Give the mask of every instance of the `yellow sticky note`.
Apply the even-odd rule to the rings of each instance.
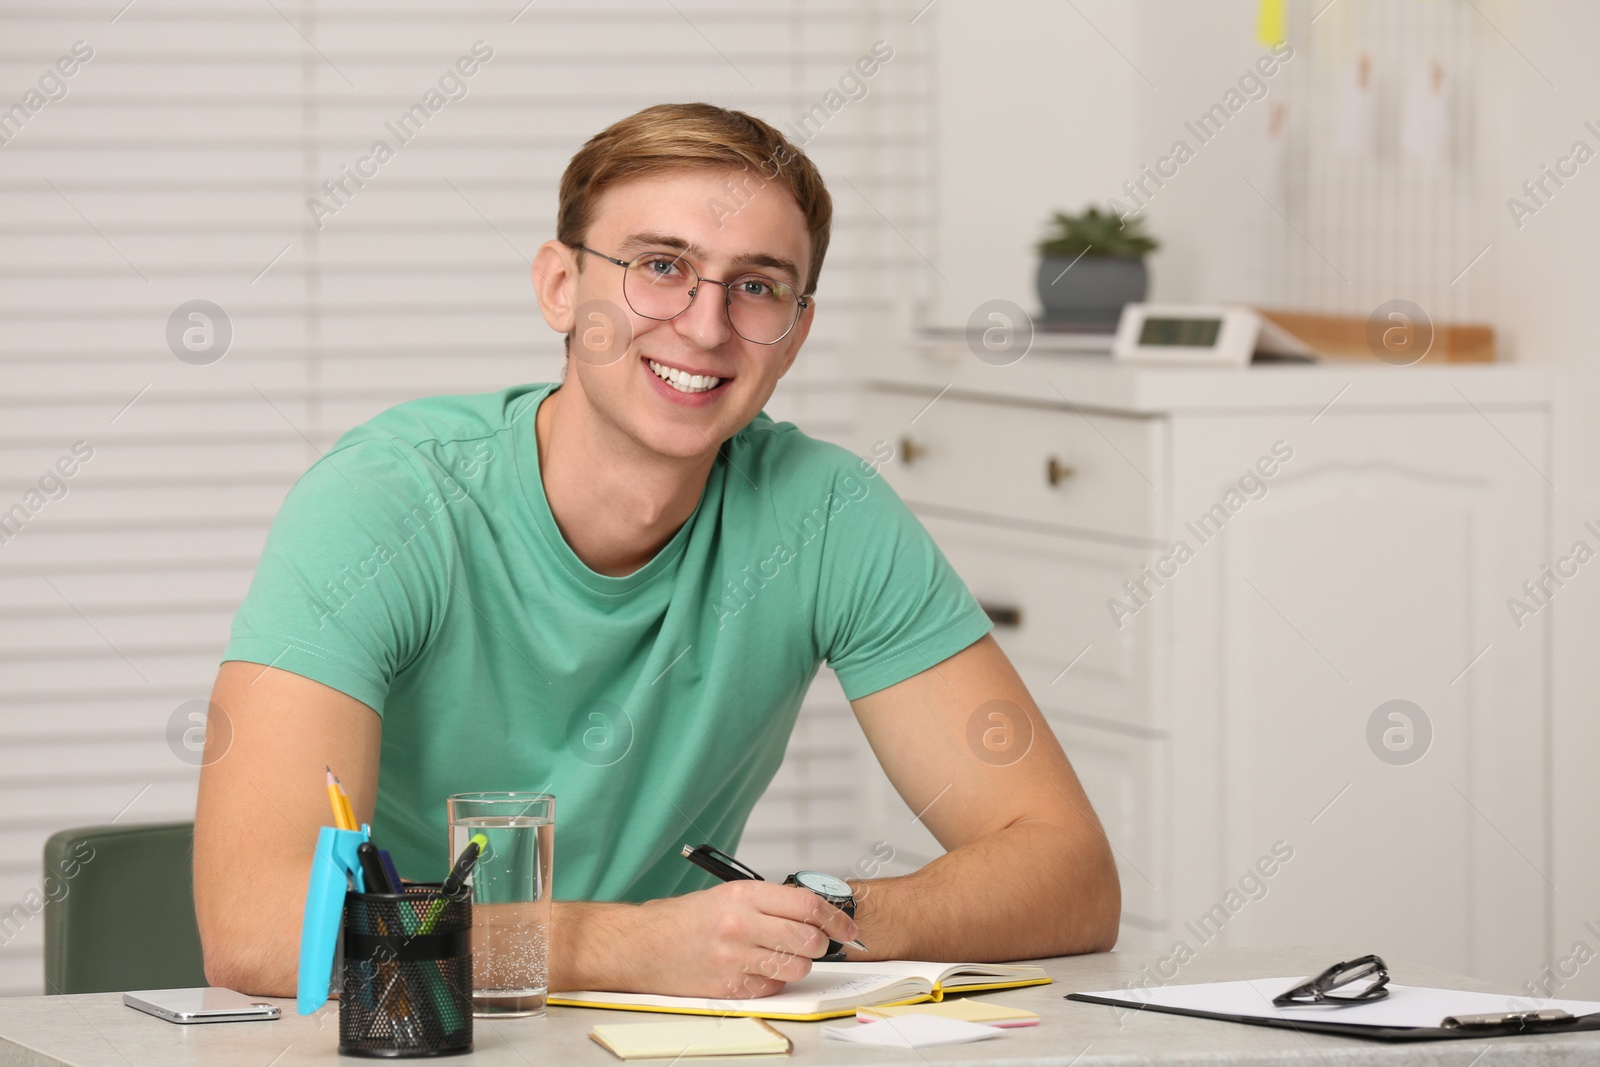
[[[762,1020],[751,1018],[729,1019],[702,1019],[664,1022],[596,1025],[588,1036],[622,1059],[718,1056],[789,1055],[793,1042]]]
[[[1286,0],[1260,0],[1257,30],[1257,36],[1260,43],[1270,46],[1276,46],[1286,39]]]

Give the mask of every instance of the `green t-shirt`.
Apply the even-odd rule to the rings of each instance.
[[[540,790],[557,795],[555,899],[640,901],[704,888],[715,880],[680,857],[682,844],[706,841],[731,851],[781,760],[803,697],[822,660],[833,666],[849,699],[889,687],[968,647],[991,628],[988,620],[923,528],[868,462],[761,414],[722,447],[695,512],[650,562],[624,578],[588,569],[561,536],[543,492],[534,427],[537,406],[556,386],[526,385],[486,394],[436,397],[403,404],[351,430],[298,480],[276,517],[223,658],[271,665],[313,679],[364,702],[384,718],[374,836],[408,879],[439,879],[448,867],[444,797],[469,790]]]

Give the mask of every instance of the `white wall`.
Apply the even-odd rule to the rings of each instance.
[[[1136,7],[1113,0],[1075,0],[1074,4],[1021,0],[982,4],[953,0],[940,0],[937,7],[938,127],[936,137],[937,210],[934,248],[923,250],[935,266],[922,274],[930,300],[926,324],[942,328],[964,328],[975,307],[991,299],[1009,299],[1031,313],[1038,310],[1033,247],[1053,209],[1078,211],[1091,201],[1103,202],[1130,172],[1134,105],[1151,90],[1129,60],[1138,47]]]
[[[1482,262],[1485,315],[1500,329],[1516,359],[1549,364],[1556,381],[1553,552],[1564,556],[1579,538],[1599,550],[1600,540],[1582,526],[1600,517],[1600,365],[1595,327],[1600,279],[1595,257],[1600,226],[1600,161],[1591,161],[1518,230],[1505,202],[1580,139],[1600,153],[1600,138],[1583,127],[1586,120],[1600,126],[1600,72],[1594,64],[1592,44],[1600,37],[1600,7],[1579,0],[1488,7],[1504,37],[1485,26],[1482,41],[1478,177],[1475,220],[1492,249]],[[1549,875],[1555,907],[1551,969],[1557,979],[1576,973],[1561,994],[1600,998],[1600,958],[1581,966],[1567,961],[1580,941],[1588,948],[1579,957],[1600,957],[1600,776],[1600,659],[1594,647],[1600,635],[1600,568],[1589,565],[1557,592],[1550,608],[1554,618],[1554,863]],[[1506,708],[1509,718],[1532,710]]]
[[[1202,5],[1156,0],[1139,6],[1138,57],[1160,89],[1134,100],[1131,164],[1106,194],[1122,197],[1121,182],[1137,178],[1140,165],[1154,165],[1180,138],[1196,149],[1194,158],[1152,196],[1143,212],[1148,230],[1163,243],[1151,260],[1151,299],[1181,302],[1235,302],[1265,287],[1260,251],[1263,228],[1275,221],[1270,210],[1243,180],[1257,135],[1272,103],[1284,95],[1291,70],[1285,67],[1267,81],[1267,97],[1248,104],[1219,134],[1203,145],[1184,126],[1220,99],[1266,50],[1254,34],[1255,0],[1214,0]],[[1298,55],[1289,62],[1306,62]]]

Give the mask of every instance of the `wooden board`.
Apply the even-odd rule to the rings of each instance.
[[[1368,320],[1362,317],[1326,315],[1276,309],[1257,308],[1260,314],[1310,345],[1318,354],[1333,359],[1354,359],[1374,362],[1378,361],[1367,339]],[[1493,362],[1496,357],[1494,328],[1488,324],[1434,322],[1434,343],[1420,362]]]

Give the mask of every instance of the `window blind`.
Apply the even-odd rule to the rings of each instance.
[[[349,427],[407,399],[559,377],[561,349],[533,302],[528,262],[553,229],[558,175],[581,142],[614,120],[654,102],[701,99],[748,110],[789,131],[822,169],[836,201],[836,220],[811,339],[767,410],[823,438],[847,441],[854,410],[852,387],[925,272],[932,103],[927,14],[888,0],[749,4],[678,0],[453,4],[355,0],[8,3],[0,19],[0,751],[0,996],[41,992],[40,846],[52,831],[76,825],[191,819],[198,768],[196,724],[272,517],[293,480]],[[855,860],[850,781],[869,752],[826,670],[797,727],[786,764],[748,826],[745,847],[757,868],[848,867]],[[894,51],[871,78],[847,77],[880,40]]]

